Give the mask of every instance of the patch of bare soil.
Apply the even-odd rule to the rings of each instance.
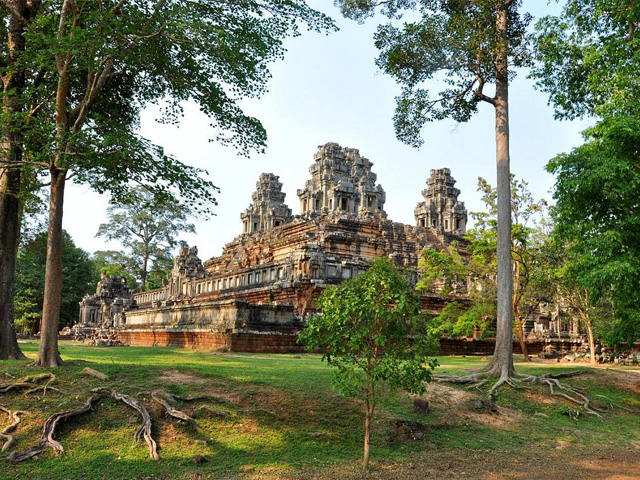
[[[161,375],[156,379],[164,383],[176,384],[177,385],[205,384],[210,382],[210,379],[199,377],[197,375],[190,373],[182,372],[176,369],[172,369],[170,370],[164,370]]]
[[[455,387],[447,384],[435,382],[431,382],[426,387],[426,391],[425,396],[431,404],[439,406],[455,406],[477,397],[477,396],[459,387]]]
[[[498,413],[480,412],[473,411],[474,402],[484,400],[484,397],[462,388],[442,383],[433,382],[427,385],[427,390],[424,396],[427,398],[432,406],[440,408],[446,411],[449,418],[454,417],[461,420],[468,421],[473,421],[484,425],[502,428],[510,426],[522,420],[522,415],[515,411],[501,406]]]
[[[451,479],[480,480],[547,480],[551,478],[561,478],[565,480],[638,480],[640,464],[636,451],[613,449],[607,447],[589,454],[573,448],[550,450],[531,448],[526,456],[491,451],[475,452],[457,450],[422,452],[414,455],[409,462],[389,462],[372,460],[370,474],[365,478],[375,480],[447,480]],[[360,470],[360,465],[355,461],[353,465],[322,469],[313,473],[303,472],[289,473],[262,471],[258,468],[239,477],[248,480],[358,480],[364,478]]]

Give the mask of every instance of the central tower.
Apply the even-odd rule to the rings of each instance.
[[[384,207],[386,197],[383,189],[380,185],[376,185],[377,175],[370,170],[373,164],[366,158],[361,156],[358,149],[340,147],[337,143],[328,143],[318,147],[318,151],[314,156],[314,162],[310,168],[312,178],[306,182],[305,189],[298,190],[297,194],[300,199],[300,211],[303,216],[325,214],[334,212],[361,216],[374,215],[386,218]]]

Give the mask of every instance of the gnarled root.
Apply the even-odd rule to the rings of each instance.
[[[59,454],[64,451],[63,446],[52,438],[59,422],[71,417],[80,415],[89,412],[93,410],[93,404],[103,397],[99,394],[94,393],[83,406],[77,409],[57,413],[48,418],[45,422],[40,442],[36,445],[22,452],[15,452],[9,455],[7,459],[13,462],[20,462],[26,460],[42,453],[46,447],[52,448]]]
[[[51,373],[47,373],[31,377],[25,377],[22,381],[9,384],[4,384],[0,385],[0,393],[6,393],[13,390],[33,390],[34,386],[48,379],[46,386],[48,386],[51,382],[55,380],[55,375]]]
[[[551,396],[558,396],[578,405],[584,407],[587,413],[601,417],[601,413],[605,413],[608,411],[592,405],[591,400],[585,395],[581,389],[560,382],[559,379],[573,377],[582,374],[582,370],[564,373],[552,374],[546,374],[538,376],[523,374],[517,374],[521,379],[520,381],[534,384],[537,383],[548,385]],[[556,391],[556,389],[561,390],[563,391]]]
[[[159,390],[151,392],[151,398],[157,403],[164,407],[169,416],[185,421],[191,424],[195,430],[200,433],[204,433],[202,429],[195,420],[183,412],[174,408],[170,403],[175,403],[176,397],[166,392]]]
[[[221,404],[230,402],[227,399],[219,396],[211,395],[201,395],[190,397],[184,397],[176,395],[169,394],[175,400],[179,400],[185,402],[191,402],[201,400],[209,400],[215,403]]]
[[[17,427],[21,420],[19,416],[27,413],[23,411],[12,411],[4,407],[0,406],[0,411],[6,412],[12,421],[12,422],[9,426],[5,427],[0,433],[0,438],[6,439],[0,451],[0,452],[4,452],[10,448],[15,443],[15,439],[10,433],[14,431]]]
[[[461,385],[473,385],[474,387],[479,388],[489,382],[490,378],[489,372],[481,372],[483,371],[464,376],[436,375],[431,376],[433,380],[439,382],[456,384]],[[510,377],[506,376],[501,376],[488,392],[488,397],[491,399],[499,387],[506,383],[510,383]]]
[[[538,376],[514,372],[512,376],[502,375],[491,388],[488,393],[489,399],[494,396],[498,388],[506,384],[514,388],[521,389],[525,388],[521,383],[540,384],[548,385],[551,396],[559,396],[573,403],[582,406],[590,414],[599,417],[608,410],[594,406],[583,390],[577,387],[571,386],[560,382],[559,379],[573,377],[585,373],[584,371],[571,371],[573,372],[551,373]],[[486,383],[489,379],[489,372],[481,372],[483,371],[464,376],[433,375],[433,380],[440,382],[444,382],[456,384],[473,384],[478,387]]]
[[[152,425],[150,415],[143,405],[131,396],[119,393],[114,390],[106,388],[99,388],[92,391],[109,391],[111,396],[116,400],[121,401],[138,412],[142,419],[142,423],[138,428],[134,436],[134,443],[143,438],[147,444],[149,449],[151,458],[159,462],[160,458],[157,452],[157,444],[153,438],[151,429]]]

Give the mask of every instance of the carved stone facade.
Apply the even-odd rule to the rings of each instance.
[[[243,223],[243,233],[249,233],[266,231],[292,221],[293,218],[291,209],[284,203],[285,195],[282,191],[282,183],[279,182],[279,177],[270,173],[262,173],[256,185],[256,191],[252,196],[253,203],[240,215]]]
[[[126,278],[118,276],[113,276],[102,273],[101,278],[97,285],[96,294],[91,296],[85,296],[80,304],[80,321],[74,328],[74,333],[79,334],[84,334],[94,329],[118,327],[124,326],[125,322],[126,311],[135,307],[135,302],[133,299],[133,291],[128,287]]]
[[[386,195],[372,170],[372,163],[355,149],[341,147],[334,142],[319,147],[310,170],[311,178],[298,193],[302,214],[294,216],[284,202],[285,198],[279,178],[272,174],[262,174],[257,183],[251,206],[241,214],[243,232],[224,247],[222,254],[201,263],[196,248],[183,247],[174,261],[173,270],[161,288],[133,295],[133,303],[119,338],[126,344],[171,344],[271,351],[294,351],[302,348],[295,343],[295,332],[301,327],[300,319],[315,310],[315,301],[326,286],[359,276],[375,257],[389,257],[399,266],[416,267],[422,248],[443,248],[466,229],[466,211],[448,169],[432,170],[421,211],[416,210],[417,227],[390,221],[384,209]],[[425,308],[436,311],[442,308],[442,299],[426,297],[422,299]],[[432,228],[432,219],[437,219],[436,228]]]
[[[448,168],[432,169],[431,174],[426,183],[428,187],[421,192],[425,200],[417,205],[414,213],[418,226],[434,228],[439,233],[445,233],[457,235],[464,235],[466,231],[467,217],[467,211],[463,202],[458,201],[460,190],[454,187],[456,182]]]
[[[381,186],[376,184],[377,176],[371,170],[373,163],[360,155],[359,150],[351,148],[341,148],[337,143],[329,143],[319,147],[318,151],[314,156],[315,163],[309,168],[312,178],[306,182],[305,188],[297,192],[300,202],[301,214],[306,217],[331,213],[353,214],[363,217],[371,215],[386,218],[384,210],[385,193]]]

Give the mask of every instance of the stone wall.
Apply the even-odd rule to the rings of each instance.
[[[263,304],[253,305],[245,301],[237,300],[229,300],[218,302],[205,302],[178,304],[154,307],[127,312],[125,330],[156,329],[192,331],[204,331],[220,333],[231,333],[244,330],[255,331],[289,331],[298,325],[293,310],[293,306],[289,304]]]

